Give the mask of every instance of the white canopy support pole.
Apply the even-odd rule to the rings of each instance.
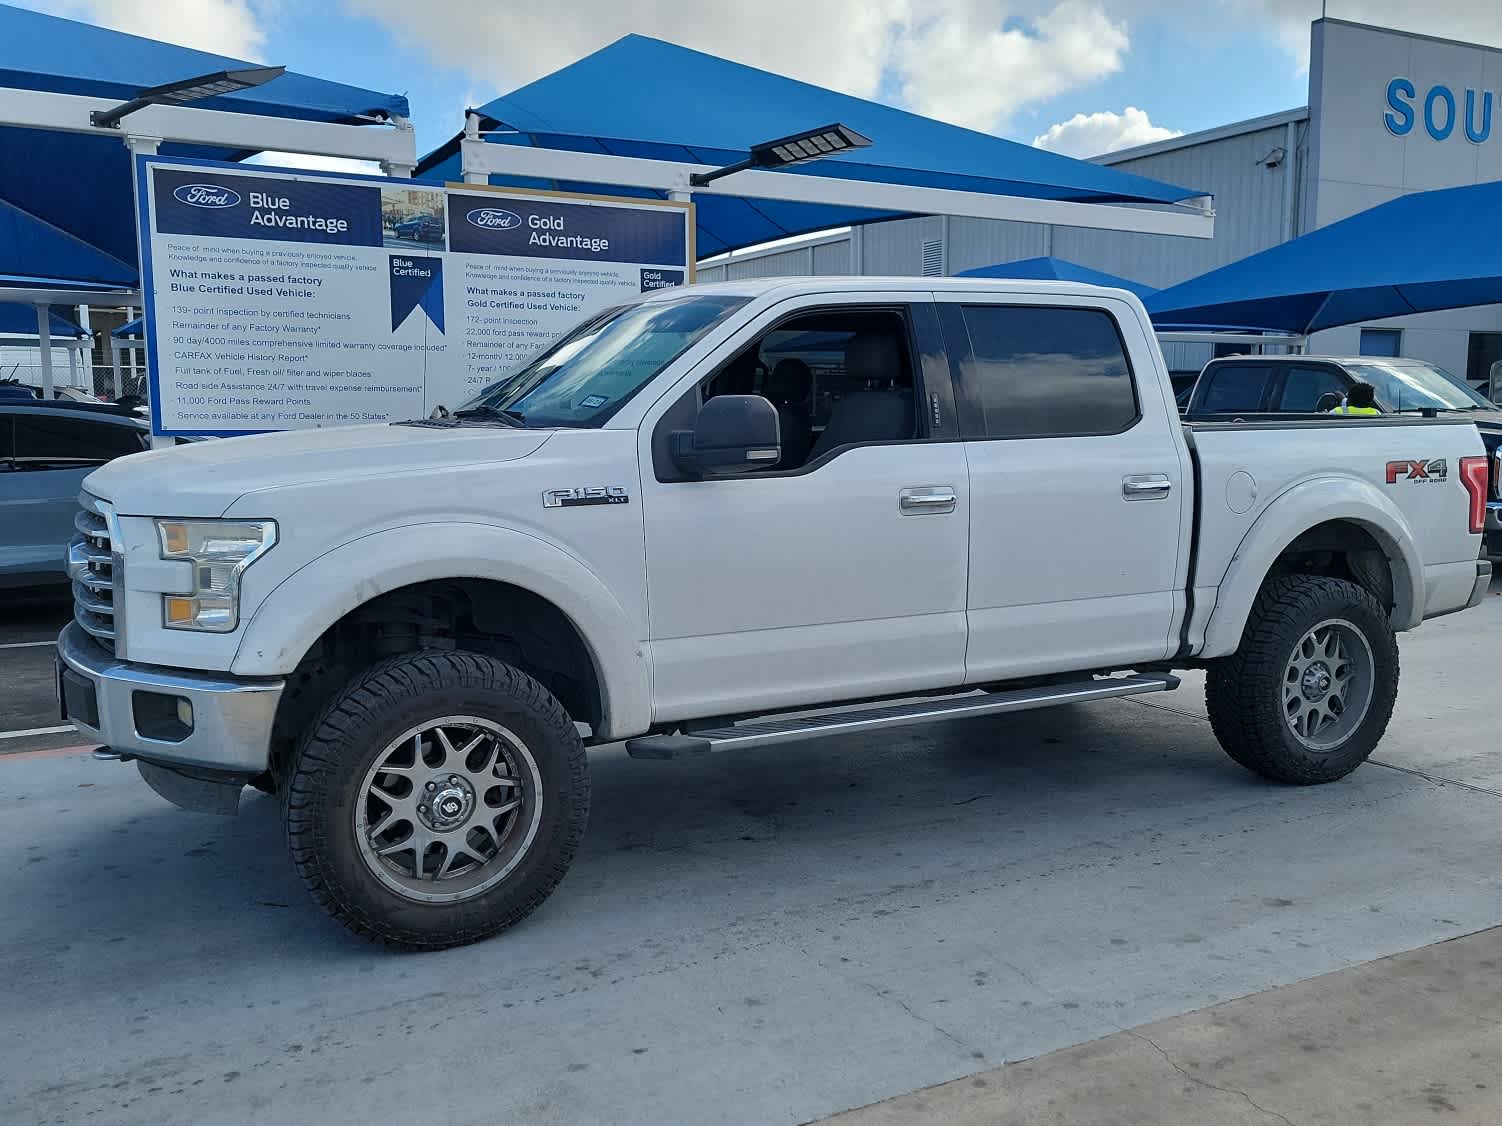
[[[82,303],[77,306],[78,322],[88,336],[80,340],[79,360],[83,367],[86,389],[95,394],[94,380],[93,341],[90,319],[90,306],[86,303]]]
[[[471,143],[482,144],[479,128],[480,120],[478,115],[472,112],[466,115],[463,141],[461,145],[461,173],[463,181],[468,184],[489,184],[489,172],[482,168],[476,169],[471,167],[470,161],[474,153]]]
[[[490,174],[592,183],[632,185],[672,193],[736,196],[911,214],[958,216],[1197,238],[1213,238],[1215,214],[1210,196],[1161,207],[1087,203],[751,169],[728,175],[707,185],[692,187],[689,176],[716,170],[708,165],[490,143],[480,138],[477,120],[467,120],[464,139],[460,142],[462,171],[466,183],[486,183]]]
[[[50,327],[50,305],[36,303],[38,326],[38,337],[41,361],[43,399],[50,402],[54,396],[54,390],[52,364],[52,345]]]
[[[117,399],[121,398],[121,370],[119,341],[111,336],[110,343],[111,365],[112,372],[111,377],[111,399]]]

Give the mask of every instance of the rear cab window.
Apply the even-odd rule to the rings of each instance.
[[[967,348],[958,366],[960,393],[966,405],[964,432],[967,438],[1034,438],[1117,434],[1131,427],[1141,416],[1132,369],[1116,319],[1105,309],[1020,305],[967,304],[958,307]]]
[[[1206,413],[1227,413],[1258,412],[1264,410],[1269,385],[1274,373],[1272,365],[1235,362],[1209,366],[1201,379],[1205,387],[1197,395],[1196,411]]]

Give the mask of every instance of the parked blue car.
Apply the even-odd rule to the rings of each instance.
[[[428,214],[421,214],[408,217],[394,224],[393,230],[397,237],[411,239],[415,241],[435,243],[442,242],[444,234],[444,224],[441,218]]]
[[[150,448],[150,428],[127,408],[109,405],[0,398],[0,590],[66,582],[65,550],[73,534],[82,479],[96,468],[116,458]]]

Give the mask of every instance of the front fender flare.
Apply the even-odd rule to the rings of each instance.
[[[1303,481],[1273,498],[1242,539],[1219,588],[1206,628],[1202,656],[1221,657],[1236,650],[1260,589],[1278,556],[1303,533],[1323,523],[1351,522],[1369,533],[1385,553],[1393,580],[1394,603],[1392,620],[1395,630],[1411,629],[1420,622],[1424,607],[1424,573],[1413,530],[1399,508],[1367,481],[1346,477],[1324,477]]]
[[[506,582],[552,602],[575,625],[595,666],[602,697],[602,737],[622,737],[646,730],[650,724],[650,670],[637,627],[600,578],[576,557],[554,545],[524,532],[482,524],[448,522],[402,526],[373,533],[335,548],[293,572],[263,600],[246,626],[231,669],[236,675],[265,676],[290,674],[315,641],[346,614],[384,593],[420,582],[467,578]]]

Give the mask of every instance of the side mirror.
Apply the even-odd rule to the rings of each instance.
[[[779,416],[770,401],[760,395],[719,395],[704,402],[693,429],[672,432],[670,452],[673,462],[681,471],[696,477],[739,475],[756,471],[777,463],[781,457]]]

